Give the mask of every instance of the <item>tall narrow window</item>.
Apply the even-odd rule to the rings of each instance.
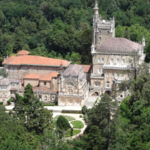
[[[104,58],[102,58],[102,63],[104,63]]]
[[[51,72],[51,69],[48,71]]]
[[[15,74],[15,78],[17,78],[17,74]]]
[[[38,71],[39,71],[38,67],[37,70]]]
[[[110,84],[108,80],[106,83],[106,87],[109,88],[110,86]]]
[[[123,65],[125,65],[125,59],[123,59],[122,62]]]
[[[43,68],[43,72],[45,72],[45,68]]]
[[[112,57],[111,59],[111,63],[113,66],[114,62],[114,59]]]
[[[102,67],[102,72],[100,73],[104,74],[104,71]]]
[[[112,75],[113,78],[115,76],[113,72]]]
[[[98,63],[100,63],[101,62],[99,57],[98,59]]]
[[[101,68],[98,69],[98,74],[102,73],[101,72]]]
[[[117,65],[120,65],[120,59],[118,57],[117,61]]]

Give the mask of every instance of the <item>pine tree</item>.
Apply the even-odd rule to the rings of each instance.
[[[25,89],[24,93],[24,97],[22,97],[17,94],[16,93],[16,98],[14,110],[15,110],[22,124],[24,124],[26,128],[27,128],[29,132],[36,132],[37,134],[41,134],[46,130],[50,130],[51,128],[52,118],[52,114],[46,109],[44,109],[44,107],[41,102],[40,102],[38,97],[35,96],[33,92],[32,87],[30,84],[28,84]]]

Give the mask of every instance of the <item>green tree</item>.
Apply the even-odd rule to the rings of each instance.
[[[16,111],[17,115],[22,123],[23,125],[24,123],[29,132],[36,132],[38,134],[44,134],[42,133],[46,130],[50,130],[52,125],[52,115],[46,108],[45,110],[42,104],[36,96],[35,97],[32,88],[33,87],[29,84],[28,84],[25,89],[24,93],[24,97],[22,97],[17,94],[16,93],[16,98],[14,110]]]

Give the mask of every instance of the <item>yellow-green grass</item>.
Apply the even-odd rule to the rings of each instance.
[[[81,121],[77,120],[76,121],[72,121],[71,123],[73,126],[73,128],[83,128],[84,126],[84,125]]]
[[[80,130],[73,130],[73,135],[72,136],[76,135],[82,131]],[[70,132],[69,132],[64,136],[67,137],[71,137]]]

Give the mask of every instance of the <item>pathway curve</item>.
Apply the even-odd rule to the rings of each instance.
[[[87,126],[84,121],[83,118],[78,117],[81,115],[84,116],[82,114],[78,114],[64,113],[59,114],[61,113],[53,113],[53,117],[57,116],[58,115],[70,116],[75,118],[75,120],[69,121],[69,123],[73,121],[77,120],[81,121],[84,125],[84,127],[78,130],[81,130],[81,132],[80,133],[75,135],[71,137],[65,138],[66,139],[72,139],[78,137],[78,136],[83,134],[85,129],[86,129]],[[75,128],[77,130],[79,129]]]

